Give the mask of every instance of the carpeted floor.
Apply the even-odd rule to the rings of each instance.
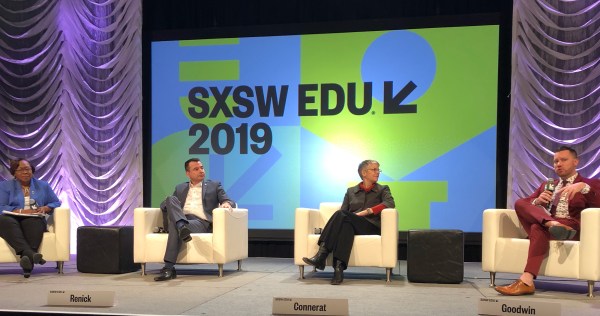
[[[250,258],[243,261],[242,271],[236,271],[237,263],[226,264],[224,278],[217,278],[217,265],[176,265],[178,276],[175,280],[154,283],[153,278],[160,268],[161,264],[148,264],[148,275],[141,277],[139,272],[114,275],[78,273],[75,259],[65,264],[65,275],[58,275],[52,262],[35,269],[30,279],[23,278],[18,264],[0,264],[0,313],[13,314],[18,312],[26,314],[40,313],[130,315],[271,315],[273,297],[312,298],[342,298],[348,300],[350,315],[477,315],[479,302],[483,298],[489,298],[560,303],[562,315],[600,315],[600,294],[596,286],[596,298],[586,297],[587,284],[582,281],[553,278],[540,278],[536,284],[538,290],[534,296],[503,298],[489,286],[488,273],[482,272],[480,263],[465,263],[465,280],[460,284],[409,283],[406,278],[406,261],[399,261],[390,284],[385,283],[385,270],[377,268],[350,268],[346,271],[344,283],[338,287],[328,284],[333,272],[330,267],[322,272],[313,273],[309,268],[305,274],[306,278],[301,280],[292,259],[268,258]],[[116,304],[112,307],[65,307],[47,306],[48,293],[52,290],[95,291],[115,291]],[[517,275],[497,274],[497,284],[504,284],[512,281]]]

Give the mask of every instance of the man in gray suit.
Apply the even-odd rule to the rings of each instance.
[[[191,181],[177,185],[173,194],[165,199],[161,204],[161,208],[165,222],[165,226],[168,230],[168,239],[164,259],[165,265],[160,271],[159,275],[153,279],[157,281],[163,281],[176,278],[176,271],[174,267],[182,242],[189,242],[192,238],[190,233],[205,233],[212,232],[212,213],[214,209],[220,207],[231,208],[235,207],[235,202],[228,197],[220,182],[205,179],[206,174],[202,162],[195,157],[185,162],[186,175]]]

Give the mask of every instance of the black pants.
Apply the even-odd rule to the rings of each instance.
[[[334,260],[339,260],[344,264],[344,268],[347,266],[354,240],[354,235],[377,235],[381,234],[381,229],[374,224],[365,219],[364,217],[358,216],[351,212],[345,211],[336,211],[326,224],[318,241],[319,246],[324,246],[333,253]]]
[[[0,235],[15,251],[17,255],[21,255],[33,252],[38,252],[44,233],[46,230],[46,223],[44,219],[39,217],[19,217],[7,215],[0,215]]]

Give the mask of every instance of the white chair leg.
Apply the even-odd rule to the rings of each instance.
[[[146,275],[145,271],[146,269],[146,265],[145,263],[141,263],[141,275],[144,276]]]
[[[391,283],[391,280],[392,268],[386,268],[386,283]]]
[[[496,273],[494,272],[490,272],[490,287],[494,287],[495,285],[495,277]]]
[[[223,264],[218,264],[219,276],[219,277],[223,277]]]
[[[304,279],[305,278],[304,275],[304,265],[299,265],[298,268],[299,266],[300,279]]]
[[[594,290],[594,285],[595,281],[592,281],[588,280],[588,294],[587,296],[591,298],[595,297],[594,296],[593,292]]]

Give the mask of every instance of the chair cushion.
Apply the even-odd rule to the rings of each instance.
[[[382,243],[380,235],[361,235],[355,237],[348,264],[349,267],[354,266],[367,266],[382,267]],[[311,253],[316,254],[318,250],[317,242],[320,235],[316,234],[308,235],[308,243],[312,249],[308,251]],[[326,265],[331,266],[333,262],[332,256],[330,253]],[[393,268],[395,266],[389,266],[389,268]]]
[[[542,275],[580,279],[579,270],[580,263],[579,260],[580,256],[579,254],[580,242],[576,241],[550,241],[550,247],[548,255],[542,262],[539,274]],[[512,238],[498,238],[496,241],[495,266],[497,271],[513,273],[522,273],[526,263],[530,239]],[[510,253],[510,255],[505,254]]]
[[[213,233],[193,233],[191,242],[183,243],[177,259],[177,263],[213,263]],[[146,262],[163,262],[165,252],[168,238],[168,234],[160,233],[152,233],[150,234],[146,234],[145,246]]]

